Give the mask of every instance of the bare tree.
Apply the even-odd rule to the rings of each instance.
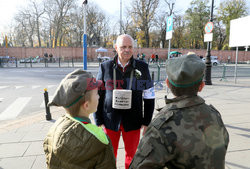
[[[36,28],[35,30],[37,35],[38,43],[39,47],[41,47],[41,43],[40,28],[40,20],[41,16],[45,13],[45,9],[44,6],[38,3],[36,2],[38,1],[32,0],[29,2],[31,3],[30,8],[30,12],[33,17],[34,17],[35,21]]]
[[[165,0],[161,3],[164,5],[160,5],[158,15],[156,17],[155,23],[156,27],[159,31],[160,40],[163,48],[166,46],[166,35],[167,21],[166,23],[167,17],[168,17],[172,15],[176,16],[175,3],[176,0]]]
[[[135,24],[140,30],[140,36],[142,40],[142,42],[145,41],[145,46],[148,47],[149,47],[150,43],[150,38],[149,33],[150,29],[153,25],[153,24],[155,13],[159,3],[159,0],[133,0],[132,3],[131,16],[133,19],[133,21]],[[140,41],[140,39],[137,40]]]
[[[60,38],[63,34],[63,30],[66,19],[68,17],[69,13],[69,12],[72,8],[75,2],[75,0],[47,0],[47,4],[46,8],[47,14],[52,16],[52,21],[53,25],[52,26],[52,30],[51,30],[54,37],[54,47],[56,47],[59,39],[60,42]],[[61,41],[60,44],[58,45],[61,45]]]
[[[19,28],[19,32],[16,33],[24,33],[26,36],[29,42],[29,46],[32,47],[34,46],[34,40],[33,42],[35,27],[35,19],[31,13],[30,13],[29,9],[24,9],[23,11],[19,11],[19,12],[15,17],[15,19],[17,26],[22,28],[20,32],[20,30]]]
[[[88,35],[89,35],[87,40],[89,45],[92,46],[96,46],[101,45],[101,43],[102,35],[106,36],[108,32],[108,21],[106,15],[99,8],[96,4],[92,3],[90,3],[89,5],[88,3],[87,16],[87,23],[88,23],[87,27],[87,31]]]

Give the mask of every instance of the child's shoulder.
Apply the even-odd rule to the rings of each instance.
[[[69,119],[74,122],[77,127],[76,127],[74,131],[77,133],[75,134],[81,134],[81,136],[88,137],[93,136],[102,143],[107,145],[109,143],[108,139],[106,135],[102,129],[102,128],[90,123],[85,123],[81,121],[77,118],[74,118],[68,115],[66,115],[68,119]],[[82,131],[82,133],[78,132],[81,131]]]

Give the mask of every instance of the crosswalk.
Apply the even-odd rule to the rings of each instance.
[[[20,116],[25,113],[30,113],[30,111],[35,111],[33,112],[44,110],[45,106],[45,104],[43,94],[43,88],[47,88],[49,92],[49,100],[51,100],[54,92],[57,86],[58,85],[51,84],[49,85],[34,85],[28,86],[22,85],[2,86],[0,84],[0,122],[4,120],[14,119],[19,116]],[[17,95],[13,96],[14,95],[9,95],[8,92],[13,93],[18,93]]]
[[[22,97],[18,98],[6,109],[0,114],[0,120],[5,120],[14,118],[18,116],[19,114],[28,103],[31,99],[31,97]]]
[[[0,86],[0,89],[3,89],[9,87],[7,86]]]

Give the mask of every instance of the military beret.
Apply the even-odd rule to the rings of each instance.
[[[62,107],[68,108],[78,102],[85,94],[87,90],[93,90],[99,87],[102,83],[101,81],[97,81],[91,73],[80,69],[78,69],[70,73],[62,80],[57,89],[52,99],[48,104],[48,106],[53,106],[51,105],[58,106],[64,106]]]
[[[205,65],[199,57],[193,54],[189,55],[184,55],[180,57],[174,58],[172,58],[166,61],[166,72],[168,76],[169,81],[173,86],[177,87],[181,87],[183,88],[192,86],[200,82],[203,78],[205,67]]]

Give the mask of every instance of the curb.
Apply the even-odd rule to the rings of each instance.
[[[11,120],[7,120],[1,124],[0,125],[0,133],[8,132],[8,131],[21,127],[33,124],[37,122],[40,122],[46,120],[45,114],[46,115],[45,111],[38,111],[31,115],[29,114],[25,116],[19,117],[21,118]],[[64,113],[64,112],[63,108],[57,107],[51,109],[52,115],[52,120],[57,118]]]

